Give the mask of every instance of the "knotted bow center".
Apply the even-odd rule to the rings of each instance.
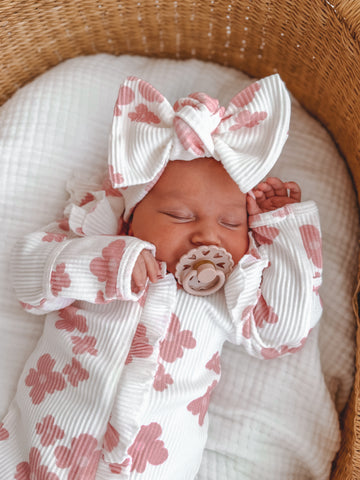
[[[173,120],[174,132],[172,149],[170,155],[170,159],[182,158],[185,160],[192,160],[194,156],[201,157],[209,157],[213,156],[215,150],[212,135],[220,123],[225,112],[225,108],[219,105],[219,101],[203,93],[195,93],[177,101],[174,106],[175,115]]]

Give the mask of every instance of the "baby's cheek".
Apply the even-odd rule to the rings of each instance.
[[[175,274],[176,266],[182,254],[187,252],[182,251],[180,252],[169,242],[164,243],[160,243],[157,247],[156,252],[156,258],[158,261],[165,262],[167,266],[167,271],[171,273]]]
[[[245,233],[238,239],[233,243],[232,247],[229,252],[232,256],[235,264],[237,264],[242,257],[247,253],[249,246],[249,239],[248,232],[246,229],[246,233]]]
[[[153,244],[155,245],[156,249],[156,260],[168,263],[169,259],[169,247],[165,244],[167,243],[160,242],[155,239],[153,239]]]

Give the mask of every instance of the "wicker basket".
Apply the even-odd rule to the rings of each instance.
[[[193,57],[237,68],[250,75],[260,77],[279,72],[290,90],[306,109],[316,117],[328,129],[346,160],[360,199],[360,2],[344,0],[242,0],[90,0],[1,0],[0,8],[0,104],[4,103],[16,90],[38,75],[64,60],[75,56],[105,52],[117,55],[127,53],[156,57],[185,58]],[[358,329],[357,375],[351,397],[343,415],[342,430],[342,445],[334,465],[332,479],[360,479],[360,329]],[[354,291],[354,310],[357,311],[356,295],[360,286],[360,281]]]

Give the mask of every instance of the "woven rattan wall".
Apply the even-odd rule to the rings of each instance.
[[[347,162],[360,198],[360,2],[344,0],[213,0],[136,0],[0,0],[0,103],[5,102],[16,90],[41,73],[64,60],[75,56],[105,52],[117,55],[127,53],[158,57],[185,58],[193,57],[234,67],[254,76],[260,77],[279,71],[290,90],[307,110],[327,127]],[[357,374],[352,395],[344,416],[342,447],[334,466],[333,479],[360,479],[360,405],[359,396],[360,374]],[[357,357],[358,371],[360,364],[360,353]],[[360,335],[358,329],[358,343],[360,351]]]

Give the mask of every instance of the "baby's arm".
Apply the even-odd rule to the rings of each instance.
[[[249,199],[249,222],[251,242],[249,253],[242,258],[233,276],[229,278],[226,288],[228,302],[231,307],[235,330],[235,337],[231,340],[243,344],[250,354],[263,358],[271,358],[300,349],[309,333],[321,316],[321,305],[319,297],[322,269],[320,228],[317,208],[314,202],[297,203],[300,196],[300,188],[291,182],[285,185],[277,179],[271,179],[260,186],[261,193]],[[274,208],[276,202],[283,206]],[[289,194],[284,188],[289,188]]]
[[[18,298],[26,310],[38,314],[64,308],[76,300],[84,300],[94,303],[105,303],[115,299],[137,300],[141,292],[133,286],[139,282],[138,265],[141,265],[144,257],[148,260],[150,250],[155,254],[155,250],[152,245],[132,237],[117,235],[118,223],[110,208],[106,210],[103,205],[106,201],[102,198],[98,216],[96,202],[85,216],[88,232],[82,232],[80,228],[71,227],[73,216],[77,218],[84,212],[77,205],[70,209],[70,218],[65,218],[60,222],[54,222],[40,231],[27,235],[14,246],[12,257],[12,279]],[[152,267],[148,267],[150,280],[156,281],[159,265],[150,260]],[[94,227],[105,234],[91,234],[90,225],[96,225]]]

